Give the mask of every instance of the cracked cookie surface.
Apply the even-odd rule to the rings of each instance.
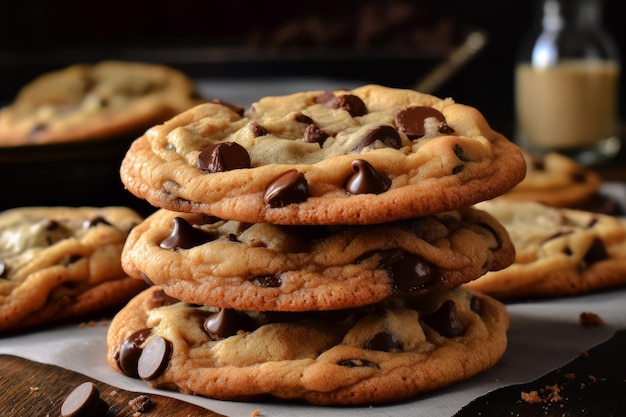
[[[170,67],[154,64],[118,61],[104,61],[93,65],[79,64],[41,75],[22,88],[12,103],[0,109],[0,146],[15,146],[72,142],[115,137],[126,137],[133,139],[155,124],[160,123],[204,101],[197,97],[196,87],[186,75]]]
[[[626,222],[622,218],[579,210],[550,207],[539,203],[525,202],[486,201],[475,206],[490,213],[506,228],[516,249],[516,259],[514,264],[502,270],[488,273],[476,280],[466,284],[469,288],[486,293],[498,298],[541,297],[551,297],[585,293],[626,285]]]
[[[111,367],[131,377],[144,379],[152,387],[227,400],[258,400],[272,398],[291,401],[330,405],[364,405],[404,400],[471,377],[493,366],[506,350],[509,318],[505,306],[493,298],[461,288],[441,291],[413,298],[395,298],[361,308],[328,312],[278,313],[241,311],[188,304],[169,297],[156,285],[138,295],[113,318],[107,337],[107,359]]]
[[[131,228],[142,221],[141,217],[130,209],[123,207],[107,207],[103,208],[87,207],[23,207],[0,212],[0,331],[31,327],[44,324],[53,324],[70,318],[74,318],[127,301],[145,287],[144,283],[127,276],[121,266],[121,252],[126,238]]]
[[[480,112],[474,108],[414,91],[368,85],[352,90],[314,91],[261,99],[248,109],[217,101],[196,107],[150,129],[133,143],[122,162],[120,173],[127,190],[156,206],[174,211],[200,213],[254,223],[305,224],[369,224],[416,217],[455,209],[500,195],[521,181],[526,171],[524,159],[519,148],[500,134],[492,130]]]
[[[378,225],[340,226],[290,226],[220,220],[207,216],[158,210],[130,232],[122,256],[122,265],[129,275],[163,286],[165,291],[172,296],[192,303],[250,310],[277,310],[288,311],[327,310],[365,305],[393,296],[413,296],[445,288],[452,288],[482,275],[488,271],[504,268],[514,261],[514,248],[504,228],[487,213],[470,208]]]

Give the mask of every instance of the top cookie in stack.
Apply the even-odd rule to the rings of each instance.
[[[181,114],[165,123],[152,128],[132,145],[121,166],[121,178],[128,190],[156,206],[174,211],[213,215],[223,219],[280,224],[375,224],[453,210],[501,195],[521,181],[526,172],[524,159],[518,147],[492,129],[477,109],[414,91],[369,85],[352,90],[316,91],[261,99],[248,110],[222,102],[203,104]]]

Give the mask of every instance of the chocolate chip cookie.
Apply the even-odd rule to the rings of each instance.
[[[290,224],[372,224],[416,217],[463,207],[504,193],[521,181],[526,171],[524,159],[518,147],[491,128],[480,113],[474,108],[414,91],[369,85],[352,90],[314,91],[261,99],[245,111],[243,107],[219,101],[198,106],[152,128],[133,143],[121,165],[121,179],[129,191],[156,206],[175,211],[214,215],[224,219],[259,223]]]
[[[526,160],[527,174],[523,181],[517,185],[512,190],[497,198],[512,201],[533,201],[543,203],[555,207],[574,208],[583,204],[596,195],[600,187],[601,181],[600,176],[594,171],[561,154],[554,152],[539,154],[523,151]]]
[[[133,229],[128,238],[122,256],[122,265],[128,274],[162,286],[169,295],[187,302],[235,309],[292,311],[325,310],[355,307],[380,301],[391,296],[413,296],[445,288],[452,288],[482,275],[488,271],[502,269],[514,261],[514,249],[504,228],[485,212],[469,208],[460,210],[378,225],[342,226],[290,226],[261,223],[254,224],[222,220],[208,216],[159,210]]]
[[[620,218],[586,211],[550,207],[537,203],[525,202],[487,201],[476,206],[492,214],[507,230],[516,248],[516,259],[514,264],[500,271],[490,272],[467,285],[470,289],[478,290],[498,298],[540,297],[551,297],[585,293],[614,287],[626,284],[626,221]]]
[[[154,64],[118,61],[105,61],[93,65],[79,64],[41,75],[22,88],[12,103],[0,110],[0,146],[17,146],[127,137],[133,139],[142,134],[146,129],[202,102],[198,97],[195,86],[186,75],[170,67]]]
[[[286,313],[282,312],[255,312],[195,305],[172,299],[156,285],[132,299],[113,319],[107,335],[107,359],[111,367],[130,377],[143,379],[153,387],[226,400],[258,400],[272,398],[296,402],[330,405],[365,405],[403,400],[466,379],[491,367],[499,360],[506,348],[509,318],[505,307],[493,298],[461,288],[439,291],[412,298],[392,298],[379,303],[358,308],[321,312]]]
[[[56,323],[125,302],[146,287],[143,283],[126,275],[121,266],[121,252],[129,230],[143,219],[133,211],[124,207],[107,207],[103,208],[85,207],[26,207],[13,209],[0,213],[0,332],[39,325]]]

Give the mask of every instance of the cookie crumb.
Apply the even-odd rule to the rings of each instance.
[[[256,417],[261,416],[261,412],[260,409],[255,409],[253,412],[252,410],[251,417]]]
[[[521,394],[521,399],[527,403],[533,404],[542,402],[542,400],[537,391],[533,391],[527,392],[522,391]]]
[[[602,326],[605,324],[603,319],[597,314],[592,312],[581,312],[579,318],[580,324],[584,327],[595,327]]]
[[[561,389],[558,385],[554,384],[555,385],[549,385],[543,388],[538,391],[522,392],[521,395],[521,399],[527,403],[533,404],[538,403],[559,402],[563,400],[563,398],[560,394]]]
[[[40,390],[40,388],[35,386],[36,387],[31,386],[30,389],[30,393],[32,393],[36,392]]]
[[[579,355],[580,357],[585,358],[589,357],[589,352],[586,350],[582,350],[584,351],[581,351]]]
[[[128,402],[128,405],[132,407],[133,412],[133,417],[139,417],[139,415],[144,413],[150,410],[153,406],[151,399],[145,395],[139,395],[133,399]]]
[[[572,373],[568,373],[564,374],[564,376],[565,378],[570,380],[574,380],[576,377],[575,373],[571,372]]]

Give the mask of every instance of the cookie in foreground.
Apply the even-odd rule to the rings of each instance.
[[[554,297],[585,293],[613,288],[626,284],[626,222],[622,218],[579,210],[550,207],[539,203],[526,202],[486,201],[475,206],[490,213],[506,228],[516,248],[516,259],[514,264],[502,270],[488,273],[476,280],[466,284],[469,288],[489,294],[497,298],[544,297]]]
[[[0,212],[0,332],[53,324],[124,303],[146,287],[143,283],[128,276],[121,267],[121,253],[128,231],[143,219],[132,210],[124,207],[23,207]]]
[[[491,129],[481,113],[474,108],[414,91],[369,85],[352,90],[314,91],[261,99],[248,109],[218,102],[201,105],[149,130],[132,144],[120,167],[121,180],[129,191],[156,206],[174,211],[213,215],[226,219],[258,223],[293,224],[371,224],[416,217],[456,209],[498,196],[519,183],[526,173],[525,161],[519,148],[505,137]]]
[[[115,61],[105,61],[94,64],[77,64],[41,75],[23,87],[11,103],[0,110],[0,146],[19,146],[71,142],[125,137],[133,140],[150,127],[166,120],[202,102],[198,97],[195,85],[186,75],[171,67],[150,63]]]
[[[452,288],[479,277],[488,271],[501,269],[513,263],[515,255],[513,246],[504,228],[487,213],[471,208],[377,225],[339,226],[292,226],[228,221],[206,216],[159,210],[131,231],[122,253],[122,266],[129,275],[160,285],[170,296],[192,303],[247,310],[270,310],[293,311],[341,309],[371,304],[392,296],[418,295],[446,288]]]
[[[226,400],[255,401],[271,399],[326,405],[364,405],[404,400],[469,378],[492,367],[501,357],[506,349],[509,318],[505,306],[494,299],[462,288],[440,291],[414,298],[394,298],[362,308],[324,312],[282,313],[240,311],[188,304],[168,297],[159,286],[153,286],[137,296],[113,318],[107,337],[107,360],[114,369],[131,377],[144,379],[152,387]]]

